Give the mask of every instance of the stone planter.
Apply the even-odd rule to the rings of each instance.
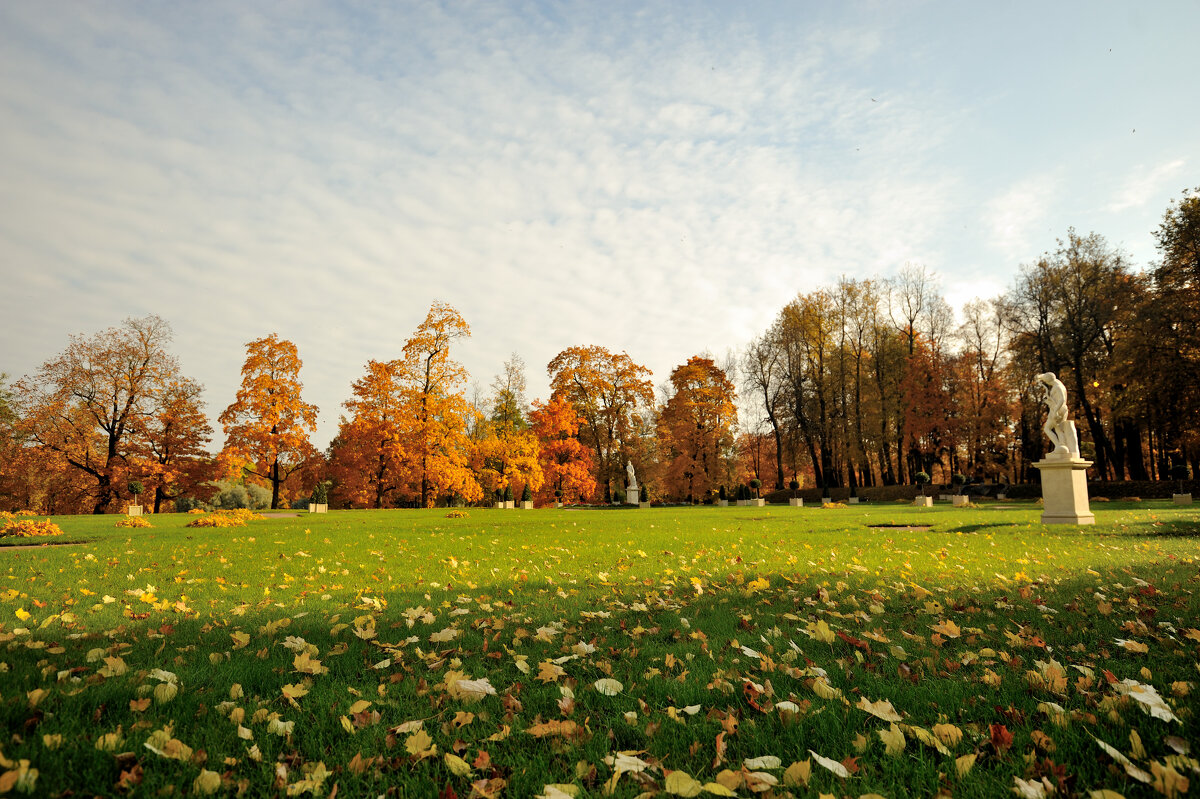
[[[315,513],[316,511],[316,504],[310,502],[308,505],[308,512],[311,513]]]
[[[522,501],[520,504],[521,509],[533,509],[535,504],[531,501]]]
[[[828,505],[833,503],[833,501],[831,497],[826,496],[821,499],[822,505]]]
[[[129,505],[127,511],[127,516],[143,516],[143,506],[139,505]]]
[[[328,507],[327,503],[317,503],[310,505],[313,509],[312,512],[320,514],[323,513],[327,513]]]
[[[917,507],[933,507],[933,497],[919,496],[913,500],[913,505]]]
[[[748,500],[748,505],[752,507],[765,507],[766,502],[764,498],[754,499]]]
[[[1191,493],[1184,493],[1182,494],[1173,494],[1172,497],[1175,504],[1182,505],[1188,505],[1192,504],[1192,497]]]
[[[859,504],[860,500],[860,498],[856,496],[852,497],[848,497],[848,503],[851,504]]]
[[[937,498],[942,501],[951,501],[954,495],[950,494],[940,493]]]
[[[961,507],[966,506],[969,502],[969,496],[965,495],[953,495],[951,498],[952,505],[955,507]]]
[[[730,501],[726,500],[718,500],[718,506],[721,507],[728,507]]]
[[[1002,493],[997,493],[996,498],[996,499],[1001,501],[1006,500],[1006,494],[1001,492]]]
[[[564,503],[560,502],[556,502],[555,507],[560,509],[564,507]]]
[[[651,502],[647,501],[643,501],[638,503],[638,507],[643,509],[651,507]]]
[[[789,507],[803,507],[803,498],[789,498]]]

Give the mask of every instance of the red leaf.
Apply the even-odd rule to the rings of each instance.
[[[998,753],[1002,753],[1008,750],[1012,746],[1013,740],[1012,735],[1003,724],[992,724],[990,727],[991,743]]]

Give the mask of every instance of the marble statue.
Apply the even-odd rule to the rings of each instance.
[[[630,459],[629,461],[628,459],[626,468],[628,485],[626,489],[635,490],[638,488],[634,467]]]
[[[1051,372],[1036,375],[1036,381],[1043,389],[1043,402],[1048,406],[1048,415],[1043,429],[1054,447],[1052,451],[1046,455],[1046,459],[1080,459],[1080,454],[1077,433],[1074,422],[1068,419],[1065,385]]]

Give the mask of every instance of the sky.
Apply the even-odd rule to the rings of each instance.
[[[909,262],[934,271],[951,306],[997,296],[1071,228],[1101,234],[1144,269],[1157,257],[1152,235],[1169,203],[1200,182],[1200,115],[1191,56],[1200,10],[1197,2],[577,2],[334,2],[0,3],[0,373],[31,374],[70,340],[151,313],[169,321],[183,372],[203,383],[212,421],[235,397],[247,342],[273,332],[297,344],[305,399],[321,408],[314,443],[323,448],[335,434],[342,405],[369,359],[394,359],[436,299],[453,305],[473,330],[453,353],[485,391],[513,352],[526,361],[529,399],[548,397],[545,365],[565,347],[597,344],[652,368],[657,386],[693,354],[727,357],[765,330],[790,298],[848,278],[888,278]]]

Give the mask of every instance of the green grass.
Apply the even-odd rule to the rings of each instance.
[[[1129,795],[1152,794],[1099,748],[1092,735],[1135,757],[1138,767],[1198,777],[1175,749],[1200,747],[1200,725],[1194,711],[1200,656],[1200,512],[1159,502],[1094,504],[1096,527],[1044,528],[1036,505],[1013,503],[971,509],[853,506],[846,508],[692,508],[613,511],[469,511],[469,518],[445,519],[445,511],[346,512],[265,519],[237,529],[189,529],[184,515],[152,516],[154,529],[114,529],[115,517],[56,517],[72,545],[0,550],[0,715],[9,735],[0,745],[4,758],[38,770],[37,794],[193,795],[204,769],[220,776],[218,793],[281,794],[321,763],[327,773],[316,794],[434,796],[448,785],[461,798],[503,786],[502,796],[534,796],[548,783],[575,784],[581,795],[600,795],[615,771],[604,759],[620,751],[637,751],[650,768],[618,778],[613,796],[631,796],[665,787],[665,771],[680,770],[707,784],[748,757],[778,756],[776,796],[793,794],[1011,796],[1015,778],[1051,780],[1064,793],[1107,788]],[[908,731],[904,751],[889,757],[878,732],[891,726],[855,706],[863,699],[891,701]],[[1156,719],[1111,685],[1105,674],[1155,686],[1179,721]],[[809,785],[783,787],[783,769],[812,751],[851,767],[847,780],[813,761]],[[193,753],[183,760],[157,755],[144,745],[165,727]],[[916,738],[939,723],[956,726],[963,737],[944,754]],[[476,701],[446,688],[485,677],[497,692]],[[409,752],[418,720],[437,752],[421,758]],[[328,673],[298,673],[296,656],[306,648]],[[537,723],[574,721],[574,732],[536,736]],[[561,678],[538,680],[540,663],[561,658]],[[1054,675],[1060,663],[1066,680],[1041,688],[1030,671]],[[164,703],[154,692],[173,673],[179,693]],[[476,765],[470,775],[454,775],[445,752]],[[621,682],[621,693],[606,697],[594,686],[603,677]],[[286,684],[308,688],[292,705],[281,691]],[[294,724],[289,735],[272,733],[270,717]],[[975,767],[959,776],[955,761],[972,753]],[[102,735],[119,732],[111,752],[96,748]],[[873,528],[882,525],[932,525],[925,531]],[[349,708],[359,698],[372,704],[355,717]],[[1061,706],[1069,716],[1053,719],[1046,702]],[[452,640],[430,641],[449,627],[458,631]],[[800,706],[799,714],[776,709],[785,700]],[[713,765],[722,732],[725,763]],[[836,634],[821,641],[820,621]],[[1130,745],[1136,730],[1146,754]]]

